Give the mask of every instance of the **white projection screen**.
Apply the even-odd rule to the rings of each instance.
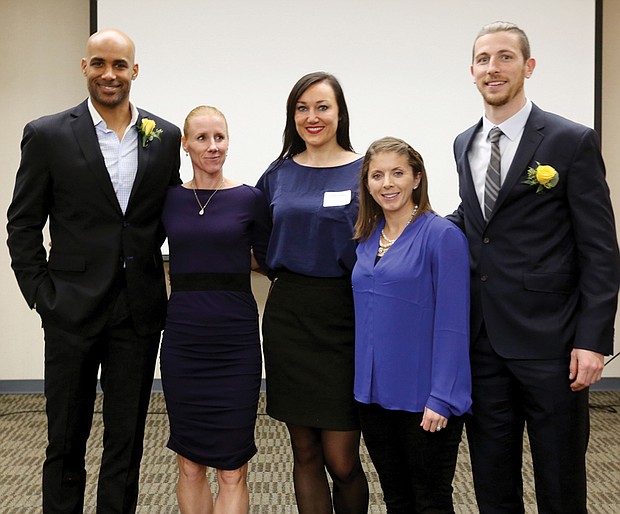
[[[151,0],[144,2],[121,0],[97,0],[97,28],[116,27],[128,33],[136,43],[140,73],[132,88],[133,102],[181,126],[188,111],[199,104],[215,105],[227,115],[231,140],[225,175],[253,185],[270,162],[280,153],[285,117],[285,102],[292,85],[305,73],[321,70],[335,74],[343,86],[350,113],[352,143],[357,152],[363,154],[370,142],[387,134],[403,138],[422,154],[427,167],[432,208],[444,216],[458,205],[457,179],[452,154],[452,141],[457,134],[477,121],[482,113],[482,102],[470,75],[471,47],[475,36],[482,25],[499,19],[515,22],[527,32],[537,64],[533,77],[526,82],[526,95],[539,106],[593,127],[594,120],[595,76],[595,0],[380,0],[231,0],[227,1],[197,0]],[[182,176],[186,181],[192,176],[188,158],[182,156]]]

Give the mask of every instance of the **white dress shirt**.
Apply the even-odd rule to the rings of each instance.
[[[495,125],[483,115],[481,128],[474,136],[468,156],[472,177],[481,209],[484,216],[484,194],[486,174],[491,154],[491,144],[489,138],[489,133],[492,128],[497,126],[502,130],[503,134],[500,138],[499,142],[501,158],[500,173],[500,183],[503,184],[516,152],[523,134],[524,128],[532,109],[532,102],[526,98],[526,103],[520,111],[499,125]]]
[[[105,122],[96,109],[89,98],[88,106],[95,128],[102,154],[123,214],[125,213],[137,171],[138,163],[138,152],[139,136],[135,127],[138,117],[138,109],[130,102],[131,120],[120,141],[115,131],[108,128]]]

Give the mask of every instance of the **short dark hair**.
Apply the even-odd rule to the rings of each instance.
[[[326,82],[332,87],[337,102],[339,115],[338,126],[336,135],[338,144],[344,149],[349,151],[353,151],[349,134],[349,115],[347,106],[342,88],[337,79],[331,74],[324,72],[314,72],[301,77],[293,87],[288,97],[286,107],[286,122],[283,137],[283,148],[277,160],[281,160],[292,157],[302,152],[306,149],[305,143],[297,131],[295,124],[295,115],[297,102],[304,92],[311,86],[320,82]]]

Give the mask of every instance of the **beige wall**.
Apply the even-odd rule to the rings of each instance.
[[[612,200],[615,210],[617,230],[620,234],[620,91],[618,87],[620,80],[620,33],[617,26],[620,15],[620,3],[616,0],[603,0],[603,33],[604,37],[603,48],[602,140],[603,153],[607,168],[607,179],[611,190]],[[620,356],[606,367],[604,376],[611,377],[620,377]],[[620,314],[616,319],[616,335],[615,352],[620,351]]]
[[[64,0],[60,2],[45,2],[38,0],[0,0],[0,34],[4,35],[2,47],[4,70],[0,96],[0,118],[2,122],[2,143],[0,149],[0,208],[4,226],[6,222],[5,215],[14,184],[14,175],[19,163],[19,143],[23,126],[30,120],[44,114],[56,112],[76,104],[86,96],[85,84],[79,66],[88,32],[89,20],[89,2],[85,0]],[[3,293],[0,297],[0,380],[43,379],[43,339],[38,316],[28,309],[16,285],[5,244],[0,251],[0,282],[3,286]],[[620,218],[620,96],[617,85],[620,80],[620,34],[614,25],[620,17],[620,3],[615,0],[604,0],[604,28],[603,147],[616,215]],[[620,377],[620,359],[616,359],[605,371],[606,377]],[[267,282],[262,277],[253,277],[259,299],[265,296]],[[616,342],[616,351],[620,351],[620,344]]]
[[[2,37],[2,51],[3,73],[0,97],[0,119],[2,123],[2,140],[0,148],[0,206],[2,225],[2,241],[6,240],[6,210],[11,197],[20,156],[19,147],[23,126],[31,119],[72,107],[87,96],[80,68],[80,63],[89,28],[89,2],[85,0],[67,0],[50,2],[38,0],[0,0],[0,33]],[[43,339],[38,316],[27,307],[16,284],[5,243],[0,249],[0,282],[3,286],[0,298],[0,380],[39,379],[43,378]]]

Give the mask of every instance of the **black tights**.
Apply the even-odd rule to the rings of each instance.
[[[299,514],[367,514],[369,494],[367,481],[359,457],[360,431],[333,431],[287,424],[290,436],[294,459],[294,485]],[[332,508],[332,498],[326,473],[326,468],[333,481],[333,511]]]

